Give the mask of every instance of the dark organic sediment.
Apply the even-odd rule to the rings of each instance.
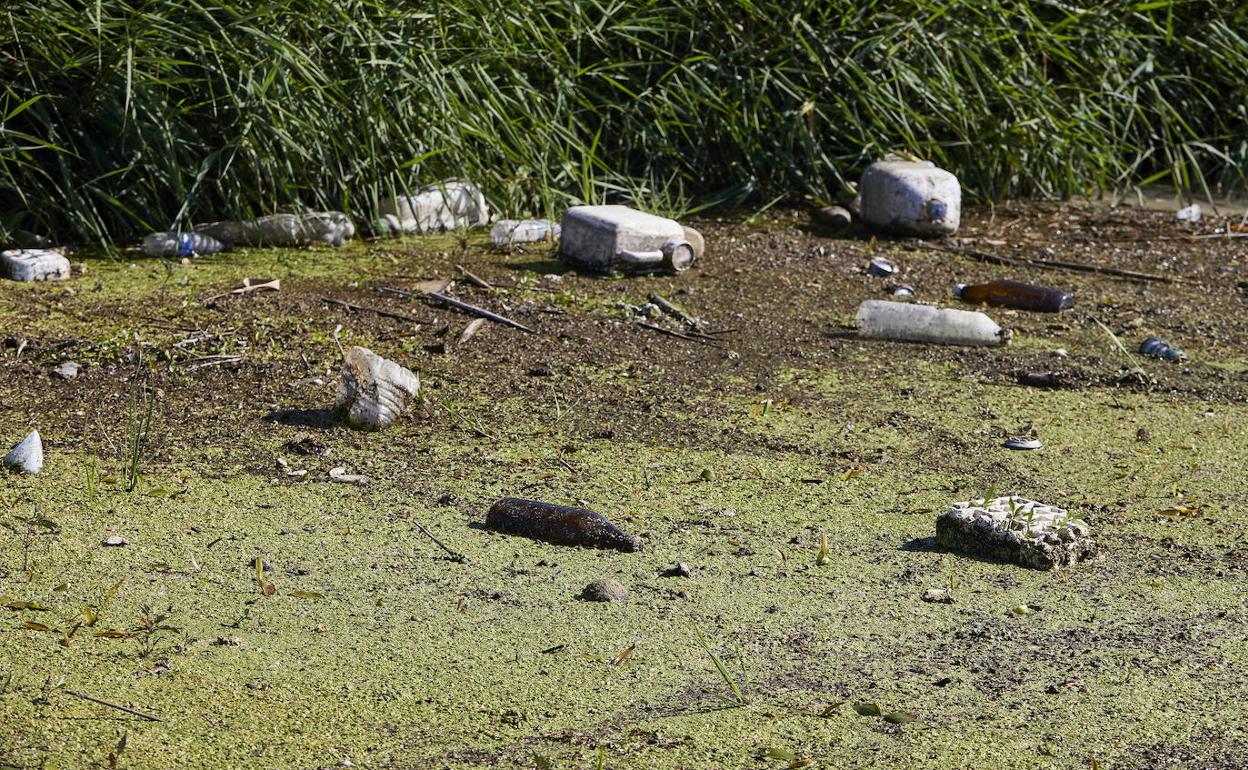
[[[631,552],[642,551],[642,545],[638,538],[624,532],[600,514],[592,510],[517,498],[504,498],[495,503],[487,513],[486,526],[497,531],[562,545],[617,550]]]

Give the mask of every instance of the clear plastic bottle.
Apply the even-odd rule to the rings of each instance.
[[[1072,294],[1055,289],[1033,285],[1011,280],[996,280],[979,284],[958,284],[955,289],[956,296],[967,302],[1039,312],[1056,312],[1073,307],[1074,301]]]
[[[149,256],[187,256],[216,253],[225,250],[226,246],[216,239],[202,233],[192,232],[177,233],[171,232],[156,232],[145,237],[142,244],[142,251]]]
[[[859,333],[862,337],[967,346],[996,346],[1006,344],[1011,336],[1009,330],[1004,330],[983,313],[880,300],[867,300],[860,305],[857,315]]]

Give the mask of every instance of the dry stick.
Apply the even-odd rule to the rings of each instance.
[[[716,339],[704,336],[694,336],[670,330],[660,326],[641,321],[637,321],[638,326],[671,336],[686,340],[715,346]]]
[[[358,305],[353,303],[326,297],[322,297],[321,300],[328,303],[338,305],[353,311],[359,311],[370,312],[381,316],[418,324],[426,324],[431,322],[419,319],[399,313],[382,309]]]
[[[158,722],[163,721],[161,718],[127,707],[85,694],[74,690],[64,689],[62,691],[69,695],[73,696],[105,706],[149,720]]]
[[[456,264],[455,269],[460,273],[471,283],[483,289],[491,290],[495,287],[483,279],[473,274],[461,265]]]
[[[1108,267],[1024,257],[1007,257],[976,250],[931,245],[903,244],[905,248],[918,251],[929,250],[971,257],[984,262],[1006,266],[1032,266],[1044,269],[1060,270],[1098,274],[1136,280],[1169,283],[1194,283],[1187,279]]]
[[[414,519],[411,521],[416,527],[436,544],[450,555],[453,560],[460,563],[466,563],[468,560],[465,555],[450,548],[443,543],[419,522]]]
[[[697,329],[700,325],[699,319],[693,317],[658,294],[650,294],[649,301],[665,312],[680,320],[692,329]]]
[[[430,292],[424,296],[439,301],[466,312],[474,314],[489,320],[509,326],[528,333],[534,333],[533,330],[517,322],[505,317],[435,292]]]

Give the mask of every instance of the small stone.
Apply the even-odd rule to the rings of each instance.
[[[4,457],[2,461],[4,466],[25,474],[36,474],[40,472],[44,464],[43,448],[40,436],[37,430],[32,430],[25,438],[11,449]]]
[[[104,538],[101,544],[107,547],[123,547],[129,544],[125,538],[115,535]]]
[[[70,380],[74,379],[78,376],[81,367],[77,362],[71,361],[66,361],[59,364],[52,369],[52,375],[64,380]]]
[[[586,601],[601,602],[626,601],[629,596],[626,588],[616,580],[609,578],[594,581],[587,585],[581,594],[581,598]]]
[[[666,568],[660,573],[662,577],[691,577],[693,569],[689,564],[681,562]]]
[[[1030,613],[1031,611],[1027,606],[1023,605],[1018,605],[1013,608],[1012,611],[1015,615],[1024,616]]]
[[[1136,440],[1142,442],[1150,441],[1152,437],[1150,432],[1147,428],[1141,427],[1136,431]]]
[[[925,602],[934,603],[951,604],[954,600],[951,592],[947,589],[933,588],[929,588],[924,591],[921,599]]]
[[[214,646],[240,646],[242,642],[240,638],[236,636],[218,636],[211,644]]]
[[[1057,348],[1051,352],[1050,356],[1061,358],[1065,358],[1069,357],[1069,352],[1064,348]]]

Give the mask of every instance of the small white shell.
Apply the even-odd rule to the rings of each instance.
[[[420,383],[418,376],[394,362],[380,357],[368,349],[356,346],[351,348],[347,355],[338,388],[337,407],[345,412],[347,422],[354,427],[367,430],[377,430],[387,427],[405,411],[409,400],[419,395]]]
[[[36,474],[40,472],[44,464],[43,449],[41,439],[37,430],[32,430],[26,437],[9,451],[3,458],[3,465],[26,474]]]

